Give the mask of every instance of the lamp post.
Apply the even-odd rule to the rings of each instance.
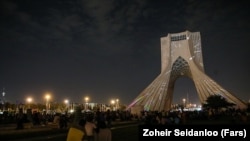
[[[116,99],[116,110],[120,109],[119,108],[119,99]]]
[[[67,99],[65,99],[64,102],[66,106],[65,112],[67,113],[68,111],[68,106],[69,100]]]
[[[46,101],[46,112],[47,114],[50,108],[49,102],[50,98],[50,95],[48,94],[47,93],[45,97]]]
[[[111,108],[113,112],[114,110],[114,108],[115,100],[111,100]]]
[[[88,105],[89,97],[85,97],[85,112],[88,108]]]
[[[183,101],[183,105],[185,109],[186,106],[186,99],[184,97],[182,101]]]
[[[2,97],[3,109],[2,110],[4,111],[6,107],[5,106],[5,96],[6,94],[3,87]]]
[[[28,107],[30,110],[30,103],[32,102],[32,98],[30,97],[27,98]]]

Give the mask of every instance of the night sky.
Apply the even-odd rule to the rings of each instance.
[[[250,11],[246,0],[229,1],[225,0],[149,0],[0,0],[0,67],[0,88],[6,92],[5,99],[11,103],[24,102],[28,96],[32,96],[35,102],[41,103],[45,101],[44,97],[47,92],[51,94],[53,101],[61,102],[66,98],[73,102],[83,103],[85,95],[90,97],[90,102],[109,103],[112,98],[119,99],[122,104],[129,104],[160,74],[161,66],[160,38],[166,36],[170,33],[176,33],[188,30],[192,32],[200,32],[205,73],[227,90],[231,92],[244,101],[248,101],[250,97],[249,73],[250,69]],[[183,98],[188,97],[191,103],[199,103],[198,96],[192,81],[186,78],[181,78],[176,81],[173,103],[180,103]]]

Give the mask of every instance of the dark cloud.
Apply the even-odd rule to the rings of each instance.
[[[160,38],[168,34],[189,30],[193,32],[200,31],[203,49],[203,59],[206,72],[213,78],[227,88],[240,94],[242,98],[247,99],[249,74],[248,76],[249,67],[248,42],[250,35],[249,11],[247,7],[246,1],[202,1],[190,0],[186,1],[162,0],[158,1],[142,0],[127,1],[119,0],[52,0],[35,1],[29,0],[2,0],[0,4],[1,13],[0,28],[1,51],[0,63],[1,67],[0,74],[0,86],[7,87],[9,99],[22,99],[24,94],[33,93],[38,97],[46,91],[53,91],[55,96],[63,98],[71,94],[73,99],[77,100],[86,93],[92,93],[92,97],[97,101],[103,101],[103,95],[108,98],[114,96],[124,99],[124,103],[128,103],[134,98],[160,73]],[[185,79],[181,79],[177,82],[176,95],[182,95],[187,92],[195,93],[193,83]]]

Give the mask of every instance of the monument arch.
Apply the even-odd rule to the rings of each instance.
[[[206,100],[210,95],[219,94],[230,102],[235,104],[236,108],[243,109],[247,108],[247,104],[236,96],[225,89],[205,73],[204,69],[202,53],[202,49],[200,32],[196,32],[184,31],[186,32],[174,33],[169,34],[165,37],[161,37],[161,71],[159,75],[136,97],[128,107],[128,109],[132,107],[140,107],[144,110],[149,111],[160,111],[164,110],[166,111],[170,110],[173,98],[173,94],[175,82],[179,77],[189,77],[194,83],[199,99],[201,103],[205,103]]]

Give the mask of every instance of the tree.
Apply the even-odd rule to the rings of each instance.
[[[220,95],[216,94],[215,95],[211,95],[208,97],[207,98],[206,103],[203,104],[204,109],[205,108],[209,108],[213,109],[217,111],[222,108],[226,108],[235,106],[235,104],[233,103],[228,102],[225,98]]]

